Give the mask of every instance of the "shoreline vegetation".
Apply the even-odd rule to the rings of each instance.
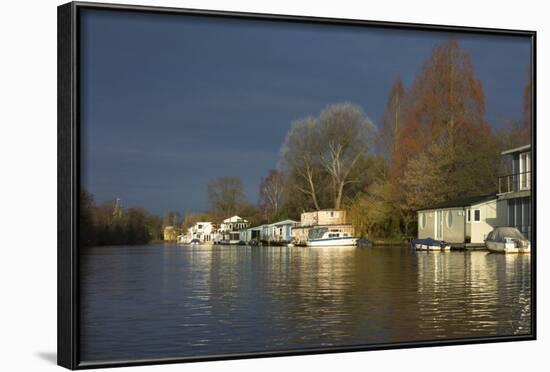
[[[234,176],[222,176],[210,181],[207,186],[209,209],[202,213],[186,213],[183,217],[177,212],[167,212],[162,218],[141,208],[123,208],[119,199],[96,205],[92,195],[83,189],[80,196],[80,238],[83,245],[143,244],[162,240],[164,227],[174,226],[176,235],[200,221],[210,221],[219,225],[227,216],[240,215],[254,225],[285,219],[299,220],[301,212],[326,209],[345,209],[358,237],[384,242],[402,242],[416,235],[416,210],[451,200],[496,192],[499,172],[505,171],[500,155],[502,150],[529,143],[531,116],[531,85],[527,65],[522,118],[513,118],[496,126],[485,119],[485,97],[481,81],[477,79],[473,65],[467,52],[453,38],[435,47],[409,88],[398,78],[389,93],[384,114],[377,128],[359,106],[351,103],[339,103],[327,106],[319,115],[302,118],[293,122],[281,147],[279,166],[268,170],[260,185],[258,203],[251,203],[246,199],[242,180]]]

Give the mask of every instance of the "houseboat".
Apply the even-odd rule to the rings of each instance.
[[[353,225],[347,222],[346,215],[346,211],[342,210],[331,210],[323,210],[307,212],[302,213],[300,222],[294,223],[291,228],[291,243],[297,246],[312,246],[309,244],[312,239],[312,235],[313,233],[316,239],[320,239],[324,233],[330,231],[333,233],[337,232],[343,236],[344,233],[347,234],[346,238],[354,238],[354,230]],[[318,231],[323,231],[322,235],[315,235],[315,234],[319,234]],[[355,243],[358,241],[355,238]]]
[[[444,241],[454,246],[458,246],[483,247],[485,239],[497,224],[497,196],[494,194],[489,194],[458,200],[454,200],[417,211],[418,219],[418,239],[426,239],[430,238],[436,241]]]

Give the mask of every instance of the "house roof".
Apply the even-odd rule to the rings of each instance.
[[[484,195],[466,198],[461,199],[453,200],[433,206],[420,209],[416,210],[418,211],[429,210],[450,208],[457,207],[465,207],[474,205],[489,201],[496,200],[497,196],[494,194],[487,194],[489,195]]]
[[[510,149],[502,152],[501,154],[504,155],[511,154],[524,151],[529,150],[531,149],[531,145],[529,144],[526,145]]]
[[[309,213],[326,212],[345,212],[345,210],[341,209],[319,209],[321,210],[304,211],[301,213]]]
[[[246,229],[243,230],[261,230],[264,226],[268,226],[266,225],[257,225],[259,226],[250,227]]]
[[[285,220],[273,223],[272,225],[276,225],[274,226],[280,225],[284,225],[296,223],[297,221],[292,220],[288,219],[286,220]]]
[[[245,219],[244,219],[237,215],[236,215],[229,218],[223,220],[224,223],[239,222],[249,222]]]

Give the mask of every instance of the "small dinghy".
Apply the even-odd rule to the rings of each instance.
[[[437,240],[430,238],[426,238],[424,239],[416,239],[411,241],[411,247],[416,250],[421,251],[451,251],[451,246],[444,241]]]
[[[485,241],[486,246],[489,251],[497,253],[530,253],[530,243],[517,228],[511,227],[498,227],[489,233]]]

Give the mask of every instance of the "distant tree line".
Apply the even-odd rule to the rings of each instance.
[[[79,209],[80,207],[79,218],[80,243],[84,246],[121,245],[144,244],[148,243],[154,240],[162,240],[162,235],[163,221],[159,216],[149,213],[141,208],[131,208],[125,209],[118,200],[107,201],[97,206],[92,195],[86,191],[81,191]]]

